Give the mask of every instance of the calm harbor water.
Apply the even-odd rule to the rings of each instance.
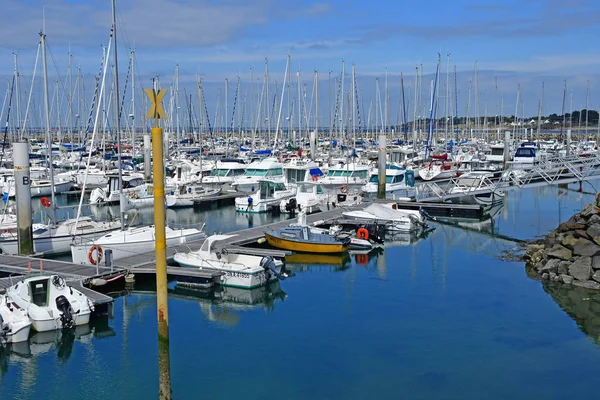
[[[527,277],[523,263],[502,260],[499,255],[516,247],[515,241],[544,235],[592,200],[594,195],[577,193],[573,184],[569,190],[549,187],[510,193],[495,218],[484,223],[432,224],[436,229],[424,238],[388,243],[384,252],[365,259],[329,257],[322,260],[307,258],[288,266],[291,277],[281,283],[251,291],[221,289],[211,292],[190,291],[171,285],[169,302],[171,343],[171,381],[174,398],[325,399],[405,398],[416,399],[510,399],[591,397],[597,391],[595,366],[600,365],[600,294],[548,285]],[[116,298],[113,317],[100,319],[70,336],[37,334],[25,345],[5,350],[0,357],[0,399],[156,399],[158,388],[156,302],[150,285],[140,285]],[[266,223],[273,217],[236,215],[231,207],[200,212],[191,210],[168,213],[168,220],[182,224],[205,222],[207,231],[228,231]],[[592,194],[595,190],[587,183],[583,190]]]

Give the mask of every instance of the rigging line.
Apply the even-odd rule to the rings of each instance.
[[[4,156],[7,138],[8,132],[9,120],[11,108],[14,89],[15,81],[15,75],[13,75],[12,83],[11,84],[9,101],[7,110],[6,121],[3,140],[2,145],[2,150],[0,154],[0,164],[1,164]]]

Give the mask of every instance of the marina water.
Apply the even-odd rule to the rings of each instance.
[[[542,283],[527,277],[523,262],[507,260],[505,256],[517,248],[517,242],[544,235],[593,200],[598,182],[585,183],[581,194],[576,184],[566,188],[548,187],[509,192],[498,214],[488,222],[430,223],[436,229],[424,238],[402,238],[398,243],[387,243],[384,252],[364,258],[325,257],[287,266],[291,276],[285,281],[251,291],[224,289],[197,291],[171,286],[169,299],[171,343],[171,383],[174,398],[318,399],[404,398],[409,399],[477,399],[584,398],[597,391],[596,379],[600,356],[600,294]],[[69,335],[54,332],[47,336],[34,335],[28,343],[0,354],[0,399],[148,399],[157,397],[156,301],[151,283],[138,282],[134,290],[117,293],[112,317],[99,319]],[[171,224],[190,225],[205,221],[207,233],[231,231],[261,225],[282,217],[237,215],[232,207],[200,211],[196,210],[168,211],[167,218]],[[140,222],[151,222],[151,212],[140,214]],[[94,213],[108,213],[109,208],[97,208]],[[116,216],[119,208],[110,210]]]

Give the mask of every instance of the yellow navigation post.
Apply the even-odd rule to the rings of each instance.
[[[166,93],[166,89],[157,90],[153,89],[144,89],[151,101],[151,108],[145,119],[155,119],[155,126],[152,130],[152,141],[154,196],[155,251],[156,259],[156,280],[158,327],[158,334],[159,386],[159,399],[171,399],[170,374],[169,332],[168,317],[167,273],[166,250],[165,217],[163,147],[163,130],[159,126],[159,119],[165,119],[167,116],[162,106],[162,100]]]

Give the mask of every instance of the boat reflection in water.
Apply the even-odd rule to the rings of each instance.
[[[5,347],[0,346],[0,376],[7,372],[8,366],[8,361],[26,364],[32,363],[40,356],[56,349],[57,359],[61,361],[67,361],[71,355],[76,341],[89,347],[94,339],[101,339],[114,336],[116,335],[115,331],[108,325],[108,317],[102,317],[104,318],[92,319],[89,324],[74,327],[73,329],[42,332],[37,332],[31,335],[28,341],[6,345]]]
[[[239,322],[240,316],[235,312],[246,311],[261,308],[267,311],[273,311],[277,303],[284,300],[288,295],[282,290],[279,281],[274,281],[269,284],[251,289],[247,289],[223,286],[210,289],[204,289],[190,288],[180,284],[176,284],[174,288],[169,290],[169,297],[171,297],[198,302],[202,312],[210,321],[230,326],[235,325]]]
[[[564,311],[574,320],[581,331],[592,339],[596,344],[600,345],[600,291],[582,288],[557,283],[547,282],[543,282],[543,288]]]

